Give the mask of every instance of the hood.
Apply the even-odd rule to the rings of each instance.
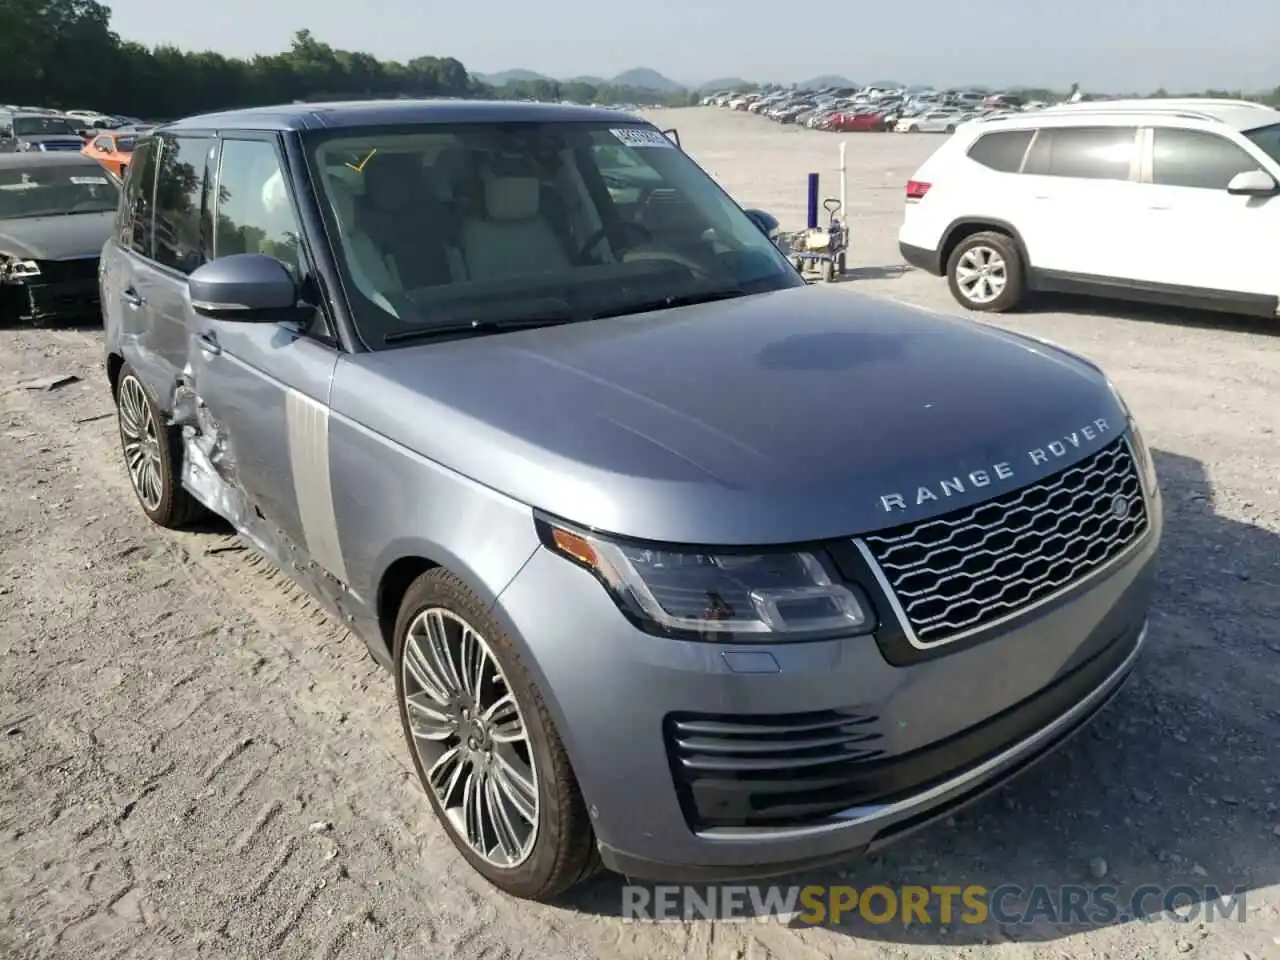
[[[0,253],[9,253],[25,259],[42,260],[63,260],[99,255],[113,229],[115,212],[102,212],[45,217],[0,220]]]
[[[1122,433],[1127,422],[1101,371],[1063,351],[971,320],[938,315],[849,291],[806,287],[642,315],[375,352],[343,358],[331,394],[335,413],[501,493],[575,523],[616,534],[670,542],[734,544],[784,543],[856,534],[944,513],[1031,482],[1094,452]]]

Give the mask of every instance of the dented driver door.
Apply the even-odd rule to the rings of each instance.
[[[282,565],[304,567],[312,561],[339,581],[345,581],[345,569],[337,541],[332,500],[329,493],[328,428],[329,392],[339,353],[336,348],[308,334],[301,325],[217,319],[195,313],[188,304],[188,398],[184,415],[196,428],[187,450],[187,485],[197,497],[217,511]],[[277,257],[301,282],[307,271],[297,219],[288,190],[282,186],[280,157],[275,137],[236,134],[220,141],[214,259],[240,253],[261,253]]]

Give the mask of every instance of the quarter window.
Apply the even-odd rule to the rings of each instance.
[[[1022,131],[1005,131],[989,133],[982,136],[969,148],[968,155],[974,161],[988,168],[999,172],[1012,173],[1018,172],[1027,149],[1034,135],[1032,129]]]
[[[1152,167],[1152,180],[1153,184],[1214,190],[1225,190],[1231,179],[1237,174],[1259,169],[1259,164],[1239,147],[1222,137],[1202,131],[1170,128],[1154,128],[1153,132]]]
[[[1136,127],[1064,127],[1041,129],[1031,146],[1023,172],[1028,174],[1098,180],[1128,180],[1136,149]]]
[[[188,275],[205,261],[208,248],[204,199],[204,188],[208,163],[214,144],[213,138],[163,135],[158,138],[160,148],[155,203],[153,258],[160,264]]]
[[[276,257],[292,270],[296,278],[301,278],[300,229],[293,210],[279,158],[274,144],[265,140],[225,140],[222,145],[219,169],[214,253],[216,257],[245,253],[261,253]]]
[[[157,143],[150,139],[140,143],[134,154],[126,178],[124,197],[121,203],[119,225],[119,241],[121,245],[142,256],[152,257],[153,206],[157,163]]]

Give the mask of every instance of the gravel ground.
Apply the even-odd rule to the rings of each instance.
[[[1148,649],[1129,687],[1086,734],[1007,789],[872,860],[796,878],[796,883],[1049,884],[1209,884],[1246,891],[1247,923],[1118,922],[1098,927],[788,927],[784,922],[624,924],[618,879],[604,877],[560,906],[537,906],[500,897],[471,875],[434,821],[410,771],[392,707],[392,689],[354,639],[246,554],[223,529],[173,535],[148,525],[130,497],[100,366],[100,331],[0,331],[0,690],[0,958],[192,957],[457,958],[471,960],[598,957],[817,960],[834,957],[1270,958],[1280,956],[1280,443],[1280,328],[1180,312],[1055,299],[997,322],[1059,341],[1103,363],[1126,394],[1153,446],[1168,506],[1163,570]],[[741,202],[775,211],[787,228],[803,226],[804,174],[817,169],[834,194],[838,138],[710,108],[658,116]],[[903,268],[895,250],[904,181],[938,140],[924,136],[848,136],[856,241],[847,288],[954,311],[943,282]],[[51,391],[23,389],[21,381],[56,373],[82,379]]]

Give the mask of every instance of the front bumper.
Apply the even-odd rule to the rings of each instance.
[[[498,610],[520,641],[573,764],[606,866],[632,877],[659,880],[722,880],[766,877],[855,856],[879,847],[980,796],[1052,751],[1105,705],[1127,678],[1145,638],[1162,517],[1156,494],[1148,533],[1097,577],[965,644],[898,666],[885,657],[880,635],[819,642],[757,646],[688,642],[647,636],[630,626],[590,574],[544,549],[537,552],[499,600]],[[835,711],[847,724],[866,723],[878,755],[854,776],[858,790],[877,799],[803,825],[731,825],[734,812],[749,813],[760,797],[736,793],[733,782],[690,782],[679,769],[678,725],[690,715],[705,719],[700,734],[726,723],[748,723],[776,734],[780,725],[821,726]]]
[[[30,277],[20,282],[0,284],[0,316],[10,316],[22,322],[39,323],[50,321],[74,321],[89,320],[100,316],[100,295],[95,266],[92,275],[63,278]]]

